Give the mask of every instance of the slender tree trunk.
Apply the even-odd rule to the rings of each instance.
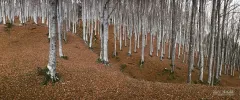
[[[208,80],[209,86],[210,84],[212,80],[211,81],[212,77],[212,65],[213,61],[214,47],[214,41],[215,37],[214,36],[215,22],[215,6],[216,0],[213,0],[212,5],[213,5],[212,8],[211,22],[211,26],[210,30],[211,28],[210,35],[211,33],[210,46],[209,56],[208,61],[209,59],[208,64],[208,68],[209,66],[208,73]]]
[[[176,47],[176,34],[177,36],[176,29],[176,25],[175,27],[176,21],[175,14],[177,13],[176,8],[177,4],[176,6],[176,1],[174,0],[172,2],[172,9],[173,7],[172,16],[172,41],[171,45],[172,43],[171,52],[171,64],[172,68],[171,72],[174,72],[175,62]]]
[[[164,37],[164,17],[165,19],[164,8],[165,7],[164,4],[166,2],[163,1],[161,5],[162,10],[161,11],[161,15],[162,13],[161,18],[161,24],[160,22],[161,26],[161,35],[160,33],[161,37],[161,54],[160,59],[162,62],[164,55],[165,44]]]
[[[180,33],[178,46],[178,59],[180,59],[181,51],[182,38],[182,33],[180,28]],[[180,27],[181,27],[181,26],[180,25]]]
[[[82,5],[83,9],[82,10],[82,16],[83,30],[83,39],[86,44],[86,5],[85,7],[86,3],[86,0],[83,0]],[[66,25],[67,27],[67,22]]]
[[[64,23],[65,23],[63,34],[63,38],[66,44],[67,40],[67,29],[66,24],[67,26],[66,22],[67,23],[66,19]]]
[[[131,45],[132,43],[132,36],[129,36],[129,47],[128,56],[131,56],[131,53],[132,49],[131,51],[132,47]],[[130,32],[130,34],[131,34],[131,33]]]
[[[134,36],[135,34],[134,39],[134,51],[136,54],[137,50],[137,40],[138,36],[137,35],[138,33],[136,27],[135,29]]]
[[[186,10],[185,14],[186,12],[185,17],[185,26],[184,39],[183,52],[183,61],[182,61],[184,64],[186,57],[186,51],[187,45],[187,41],[188,37],[187,39],[188,35],[188,25],[189,21],[188,23],[189,19],[189,1],[187,0],[185,2],[185,12]]]
[[[222,37],[222,41],[221,46],[222,44],[221,56],[221,60],[220,63],[221,61],[219,72],[219,76],[221,76],[222,68],[224,61],[224,36],[225,22],[226,14],[228,3],[229,0],[224,0],[224,9],[222,21],[222,26],[221,31],[222,35],[221,33]]]
[[[220,28],[220,13],[221,1],[219,0],[217,2],[217,13],[216,14],[218,17],[217,21],[218,19],[218,25],[217,29],[218,27],[217,32],[218,32],[217,35],[217,43],[216,41],[217,45],[216,43],[217,47],[216,54],[216,60],[217,58],[216,63],[216,70],[215,77],[218,81],[219,80],[219,76],[220,62],[220,58],[221,56],[220,51],[221,47],[219,46],[221,46],[220,41],[220,37],[221,33]]]
[[[126,28],[123,29],[126,29],[122,32],[124,32],[124,46],[127,47],[127,31],[127,26],[125,26]]]
[[[150,46],[149,55],[152,57],[153,44],[153,33],[149,33],[151,34],[150,37],[150,45],[149,48]]]
[[[117,50],[116,52],[117,47],[116,43],[117,41],[117,26],[118,25],[114,24],[114,54],[112,55],[117,56]],[[116,19],[114,19],[114,23],[116,23]]]
[[[120,41],[119,46],[121,47],[119,47],[122,52],[122,33],[123,33],[122,29],[123,25],[121,25],[120,28],[119,33],[120,31],[120,37],[119,35],[120,38],[119,43]]]
[[[142,34],[141,31],[141,21],[140,19],[138,24],[139,24],[137,39],[137,47],[139,50],[140,46],[140,35]]]
[[[145,31],[141,31],[142,33],[142,49],[141,60],[141,64],[145,63],[144,62],[144,56],[145,42]],[[142,30],[143,30],[143,29],[142,28]]]
[[[3,2],[1,3],[1,6],[2,6],[2,18],[3,18],[3,23],[4,25],[6,24],[6,15],[5,15],[5,3]],[[20,21],[22,23],[22,13],[23,11],[22,10],[20,11],[20,18],[21,20]],[[22,3],[19,3],[22,4]],[[21,1],[20,1],[21,2]]]
[[[63,19],[62,21],[62,14],[61,16],[62,12],[61,14],[62,10],[61,2],[63,1],[59,0],[58,4],[59,2],[58,7],[58,14],[57,12],[58,20],[58,34],[59,48],[59,56],[61,57],[65,56],[63,55],[62,44],[62,23]]]
[[[90,37],[90,41],[89,48],[92,49],[92,44],[94,32],[94,30],[93,26],[94,28],[93,19],[91,25]]]
[[[200,60],[199,65],[200,71],[199,80],[203,82],[203,78],[204,64],[204,59],[203,48],[202,43],[203,41],[202,36],[203,38],[202,34],[204,33],[204,26],[203,26],[205,22],[205,16],[202,15],[205,13],[205,7],[204,9],[205,1],[206,0],[202,0],[200,1],[199,12],[199,60],[200,58],[199,62]]]
[[[169,33],[168,37],[169,35],[168,42],[168,59],[171,59],[171,44],[172,46],[171,41],[171,37]]]
[[[104,42],[103,41],[104,41],[104,38],[103,38],[103,31],[104,31],[103,24],[102,24],[102,21],[100,22],[100,38],[101,38],[101,51],[100,51],[100,58],[102,62],[104,58],[103,58],[103,44]],[[102,19],[101,19],[102,20]]]
[[[195,29],[195,18],[196,12],[197,8],[196,10],[197,5],[197,1],[196,0],[192,0],[193,5],[192,6],[191,22],[190,33],[190,38],[189,47],[189,51],[188,66],[188,78],[187,83],[191,83],[191,74],[194,63],[194,44],[195,40],[194,35],[195,37],[194,29],[195,31],[194,27]]]

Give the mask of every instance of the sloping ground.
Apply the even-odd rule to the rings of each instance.
[[[187,60],[188,56],[186,53],[186,59],[184,63],[181,61],[183,61],[183,57],[182,53],[179,59],[178,58],[178,44],[177,46],[176,53],[175,68],[175,72],[174,74],[170,74],[171,65],[171,61],[168,57],[168,45],[166,45],[165,50],[165,55],[163,61],[160,61],[160,57],[158,56],[157,58],[156,47],[156,42],[157,42],[156,38],[153,44],[155,48],[154,47],[153,57],[149,56],[149,53],[150,37],[148,34],[148,43],[146,47],[145,48],[145,61],[143,66],[140,66],[139,61],[140,63],[141,51],[141,35],[140,38],[140,48],[138,48],[136,53],[133,52],[134,48],[134,37],[132,37],[132,55],[128,57],[129,43],[129,39],[127,39],[127,44],[126,48],[124,45],[124,41],[122,41],[122,51],[119,50],[119,41],[117,41],[117,57],[113,57],[114,45],[114,40],[113,25],[110,25],[109,32],[109,53],[110,63],[114,64],[115,65],[120,69],[122,69],[123,73],[133,78],[140,80],[145,80],[154,82],[173,83],[179,83],[186,84],[188,73],[188,64],[187,66],[188,61]],[[235,76],[233,76],[222,74],[220,83],[216,85],[218,86],[229,87],[229,86],[234,87],[240,87],[239,71],[235,71]],[[197,66],[198,57],[194,59],[195,62],[194,69],[192,72],[192,83],[195,84],[202,84],[198,82],[199,76],[199,69]],[[100,54],[100,42],[99,37],[98,37],[96,42],[92,43],[94,44],[93,49],[96,54]],[[206,84],[208,77],[208,72],[207,61],[205,61],[204,74],[204,83]],[[222,73],[223,71],[224,73],[224,67],[223,69]],[[206,57],[205,60],[207,60]],[[181,50],[182,52],[182,47]],[[159,54],[160,56],[160,51]]]
[[[36,25],[30,24],[20,27],[14,26],[9,34],[4,31],[3,25],[0,26],[1,31],[0,32],[0,99],[6,100],[7,99],[58,99],[130,99],[204,99],[240,99],[240,88],[222,87],[211,87],[200,85],[177,84],[154,82],[134,79],[125,75],[119,70],[119,66],[114,64],[107,67],[96,62],[98,55],[89,50],[80,38],[75,35],[70,33],[68,36],[68,43],[63,45],[64,54],[70,59],[66,60],[58,58],[57,61],[57,71],[61,77],[61,81],[53,85],[49,84],[46,86],[41,85],[42,79],[43,77],[37,75],[37,66],[42,68],[47,65],[48,57],[48,49],[49,49],[47,36],[48,30],[44,25]],[[220,96],[222,92],[224,96]]]

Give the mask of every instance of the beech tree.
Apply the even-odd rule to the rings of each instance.
[[[195,26],[195,20],[196,12],[197,8],[196,10],[197,5],[197,1],[196,0],[192,0],[192,5],[193,3],[192,8],[191,21],[190,26],[191,24],[190,33],[190,37],[189,48],[188,67],[188,81],[186,82],[190,83],[191,81],[191,74],[194,63],[194,45],[195,39],[194,35],[196,34],[194,32],[195,28],[194,30]]]
[[[50,46],[49,57],[49,61],[47,67],[49,70],[50,71],[46,73],[49,74],[51,77],[52,81],[57,81],[58,79],[58,77],[56,75],[56,43],[57,37],[56,39],[57,35],[57,0],[49,0],[50,7],[49,11],[50,17],[49,15],[50,20],[50,24],[51,23],[49,28],[50,32],[49,35],[50,33]]]
[[[222,23],[221,34],[222,32],[221,36],[222,40],[221,43],[222,47],[221,54],[221,62],[219,72],[219,76],[221,76],[223,64],[225,60],[224,59],[224,50],[225,52],[224,45],[224,41],[225,31],[224,30],[226,26],[225,23],[226,19],[225,21],[226,17],[227,9],[229,1],[230,0],[224,0],[224,5],[223,14]]]
[[[210,30],[211,29],[210,33],[211,35],[210,48],[209,52],[208,65],[209,69],[208,70],[208,83],[210,84],[212,80],[212,65],[213,61],[214,47],[214,38],[215,40],[214,35],[215,21],[215,12],[216,4],[216,0],[211,1],[213,2],[212,5],[212,11],[211,20],[211,24],[210,28],[211,26]]]
[[[101,50],[102,56],[101,61],[102,59],[103,63],[107,64],[108,62],[108,30],[109,24],[108,20],[109,16],[109,7],[110,3],[109,5],[110,0],[104,0],[106,1],[102,3],[104,3],[103,10],[103,29],[102,40],[100,41],[103,41],[103,46]]]
[[[172,9],[173,7],[172,16],[172,43],[171,44],[172,46],[171,51],[172,49],[171,54],[171,62],[172,70],[170,71],[174,72],[175,63],[175,59],[176,45],[176,33],[177,35],[176,30],[176,25],[175,27],[176,21],[175,14],[177,13],[176,8],[176,1],[174,0],[172,2]]]
[[[199,80],[203,82],[203,78],[204,64],[204,60],[203,45],[203,35],[205,30],[204,26],[205,22],[205,6],[203,5],[206,5],[206,1],[204,0],[200,0],[199,3],[199,67],[200,69]]]

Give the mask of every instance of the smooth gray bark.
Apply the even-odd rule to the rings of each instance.
[[[177,5],[175,4],[177,4],[175,0],[173,0],[172,3],[172,10],[173,8],[172,15],[172,36],[171,41],[172,39],[171,43],[172,41],[171,46],[172,44],[171,51],[171,65],[172,67],[171,72],[174,72],[175,62],[176,47],[176,34],[177,36],[176,29],[176,25],[175,27],[176,23],[176,19],[175,16],[176,18],[175,14],[177,13],[176,7]]]
[[[211,26],[210,30],[211,29],[210,33],[211,37],[210,42],[210,47],[208,61],[208,68],[209,66],[208,73],[208,82],[209,86],[212,80],[212,67],[213,61],[214,47],[214,38],[215,40],[214,34],[214,30],[215,26],[214,28],[215,24],[215,10],[216,0],[213,0],[212,5],[213,5],[212,8],[211,23],[211,24],[210,28]]]
[[[188,78],[187,83],[191,83],[191,74],[194,63],[194,50],[195,36],[194,38],[195,34],[194,32],[195,28],[194,30],[195,26],[195,20],[196,12],[197,8],[196,10],[197,5],[197,1],[196,0],[192,0],[193,5],[192,6],[191,22],[190,32],[190,36],[189,49],[188,64]]]
[[[204,65],[204,61],[203,46],[203,38],[202,40],[204,31],[205,18],[204,13],[205,13],[205,9],[204,4],[205,6],[205,0],[201,0],[200,2],[199,11],[199,60],[200,58],[199,63],[200,72],[199,76],[199,80],[203,82],[203,77]]]
[[[49,0],[50,7],[49,12],[50,23],[51,23],[49,28],[50,32],[50,46],[49,55],[49,59],[47,67],[49,71],[50,72],[46,73],[50,75],[52,80],[55,81],[59,79],[56,76],[56,44],[57,28],[57,0]]]
[[[58,21],[58,25],[57,23],[58,27],[58,34],[59,48],[59,56],[61,57],[65,56],[63,55],[62,44],[62,26],[63,22],[62,15],[62,6],[61,2],[63,1],[59,0],[58,5],[58,10],[57,15],[58,19],[57,17]]]

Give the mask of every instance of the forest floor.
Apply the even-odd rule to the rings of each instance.
[[[61,77],[60,81],[54,84],[42,85],[41,84],[43,80],[43,76],[39,76],[37,72],[37,67],[44,68],[48,62],[49,45],[47,36],[48,28],[44,25],[36,25],[28,22],[25,26],[20,26],[16,25],[11,28],[10,32],[5,30],[6,29],[4,25],[0,25],[0,99],[28,99],[85,99],[165,99],[236,99],[240,99],[240,92],[238,74],[234,77],[222,75],[220,85],[211,87],[211,86],[199,84],[186,84],[187,66],[181,63],[181,59],[176,61],[176,72],[173,77],[164,68],[170,69],[170,61],[165,57],[163,62],[159,61],[159,58],[154,55],[153,57],[146,56],[148,55],[148,49],[146,49],[144,66],[139,67],[138,63],[140,59],[140,49],[138,49],[138,53],[133,53],[133,55],[129,57],[127,55],[128,48],[123,46],[123,51],[118,51],[118,57],[112,57],[113,47],[113,39],[110,38],[109,46],[110,52],[109,50],[110,65],[106,66],[97,62],[99,56],[98,51],[99,53],[98,39],[94,44],[93,51],[88,49],[88,47],[79,36],[71,33],[68,34],[68,42],[63,44],[63,49],[64,55],[68,56],[68,61],[58,57],[57,60],[57,71]],[[193,81],[197,79],[198,70],[196,68],[193,73]],[[204,75],[204,80],[206,80],[208,76]]]

